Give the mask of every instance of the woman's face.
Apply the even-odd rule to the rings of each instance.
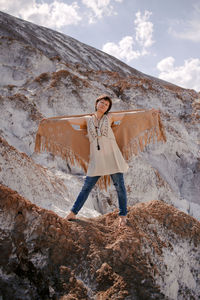
[[[107,100],[101,99],[103,100],[98,101],[97,106],[96,104],[97,111],[99,111],[104,114],[108,109],[110,104],[111,103]]]

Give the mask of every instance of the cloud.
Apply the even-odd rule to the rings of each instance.
[[[189,40],[195,42],[200,42],[200,4],[197,4],[197,3],[192,7],[194,8],[192,16],[187,20],[179,20],[178,25],[180,25],[181,29],[174,29],[175,26],[177,26],[177,22],[174,23],[173,28],[172,25],[169,29],[169,33],[173,35],[175,37],[180,39]]]
[[[138,51],[134,51],[133,48],[134,42],[132,37],[131,36],[127,36],[123,38],[122,39],[118,45],[114,43],[110,42],[111,43],[107,43],[103,46],[102,50],[107,53],[110,54],[119,59],[125,60],[128,62],[139,57],[140,56],[140,52]]]
[[[184,61],[184,65],[178,67],[174,66],[175,62],[175,59],[171,56],[167,57],[160,61],[157,65],[157,69],[160,71],[159,78],[170,82],[183,87],[186,88],[193,89],[197,91],[200,91],[200,59],[196,58],[191,58]]]
[[[175,60],[172,56],[168,56],[170,57],[167,57],[160,61],[157,65],[157,69],[162,72],[165,72],[167,69],[167,72],[171,71],[173,69]]]
[[[150,15],[151,17],[151,12],[147,11],[145,11],[143,15],[142,15],[140,11],[139,11],[135,14],[136,18],[134,22],[135,26],[135,37],[130,36],[126,36],[121,39],[118,44],[117,44],[113,42],[109,42],[103,45],[102,50],[105,52],[129,63],[131,61],[145,55],[149,54],[148,50],[154,42],[153,39],[153,26],[152,22],[149,21]]]
[[[99,19],[105,16],[110,16],[118,13],[114,9],[114,3],[121,3],[125,0],[87,0],[71,1],[70,0],[71,4],[66,4],[67,0],[55,0],[50,3],[46,0],[38,2],[37,0],[0,0],[1,4],[1,10],[17,17],[19,17],[25,20],[33,22],[40,25],[56,29],[59,29],[65,26],[71,25],[75,25],[79,24],[82,19],[86,16],[89,23],[95,23]],[[83,6],[82,12],[80,12],[80,8],[77,2],[82,2]]]
[[[154,43],[153,38],[153,23],[147,20],[150,18],[150,17],[152,13],[146,10],[143,16],[139,10],[136,14],[136,18],[134,22],[136,25],[136,40],[143,48],[147,48],[151,46]]]
[[[7,1],[5,0],[1,0],[1,9],[6,12],[21,18],[25,20],[33,22],[40,25],[57,29],[69,25],[76,25],[81,21],[81,17],[78,12],[79,7],[75,1],[69,5],[61,1],[56,0],[52,3],[48,4],[43,2],[41,3],[37,3],[36,0],[17,0],[19,1],[11,0]]]
[[[112,4],[110,3],[114,3],[114,1],[112,0],[82,0],[82,2],[85,6],[91,10],[89,14],[89,23],[94,23],[97,19],[101,19],[104,15],[109,16],[114,14],[118,14],[114,11],[114,8]],[[115,0],[116,3],[117,2],[121,3],[124,1],[122,0]]]

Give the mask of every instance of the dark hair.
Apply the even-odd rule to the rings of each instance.
[[[101,100],[105,100],[109,102],[109,106],[107,110],[104,114],[107,114],[110,110],[112,106],[112,102],[111,98],[107,95],[104,94],[100,96],[96,99],[95,106],[95,111],[97,111],[97,103]]]

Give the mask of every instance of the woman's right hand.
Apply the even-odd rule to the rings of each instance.
[[[155,115],[158,113],[160,113],[160,110],[158,110],[154,108],[151,109],[151,110],[154,116]]]
[[[40,121],[42,122],[47,120],[47,118],[44,118]]]

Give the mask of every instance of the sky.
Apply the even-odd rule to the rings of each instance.
[[[148,75],[163,79],[167,81],[189,89],[193,89],[200,93],[200,0],[76,0],[0,0],[0,10],[20,18],[58,31],[74,38],[86,44],[96,48],[116,57],[130,66]]]

